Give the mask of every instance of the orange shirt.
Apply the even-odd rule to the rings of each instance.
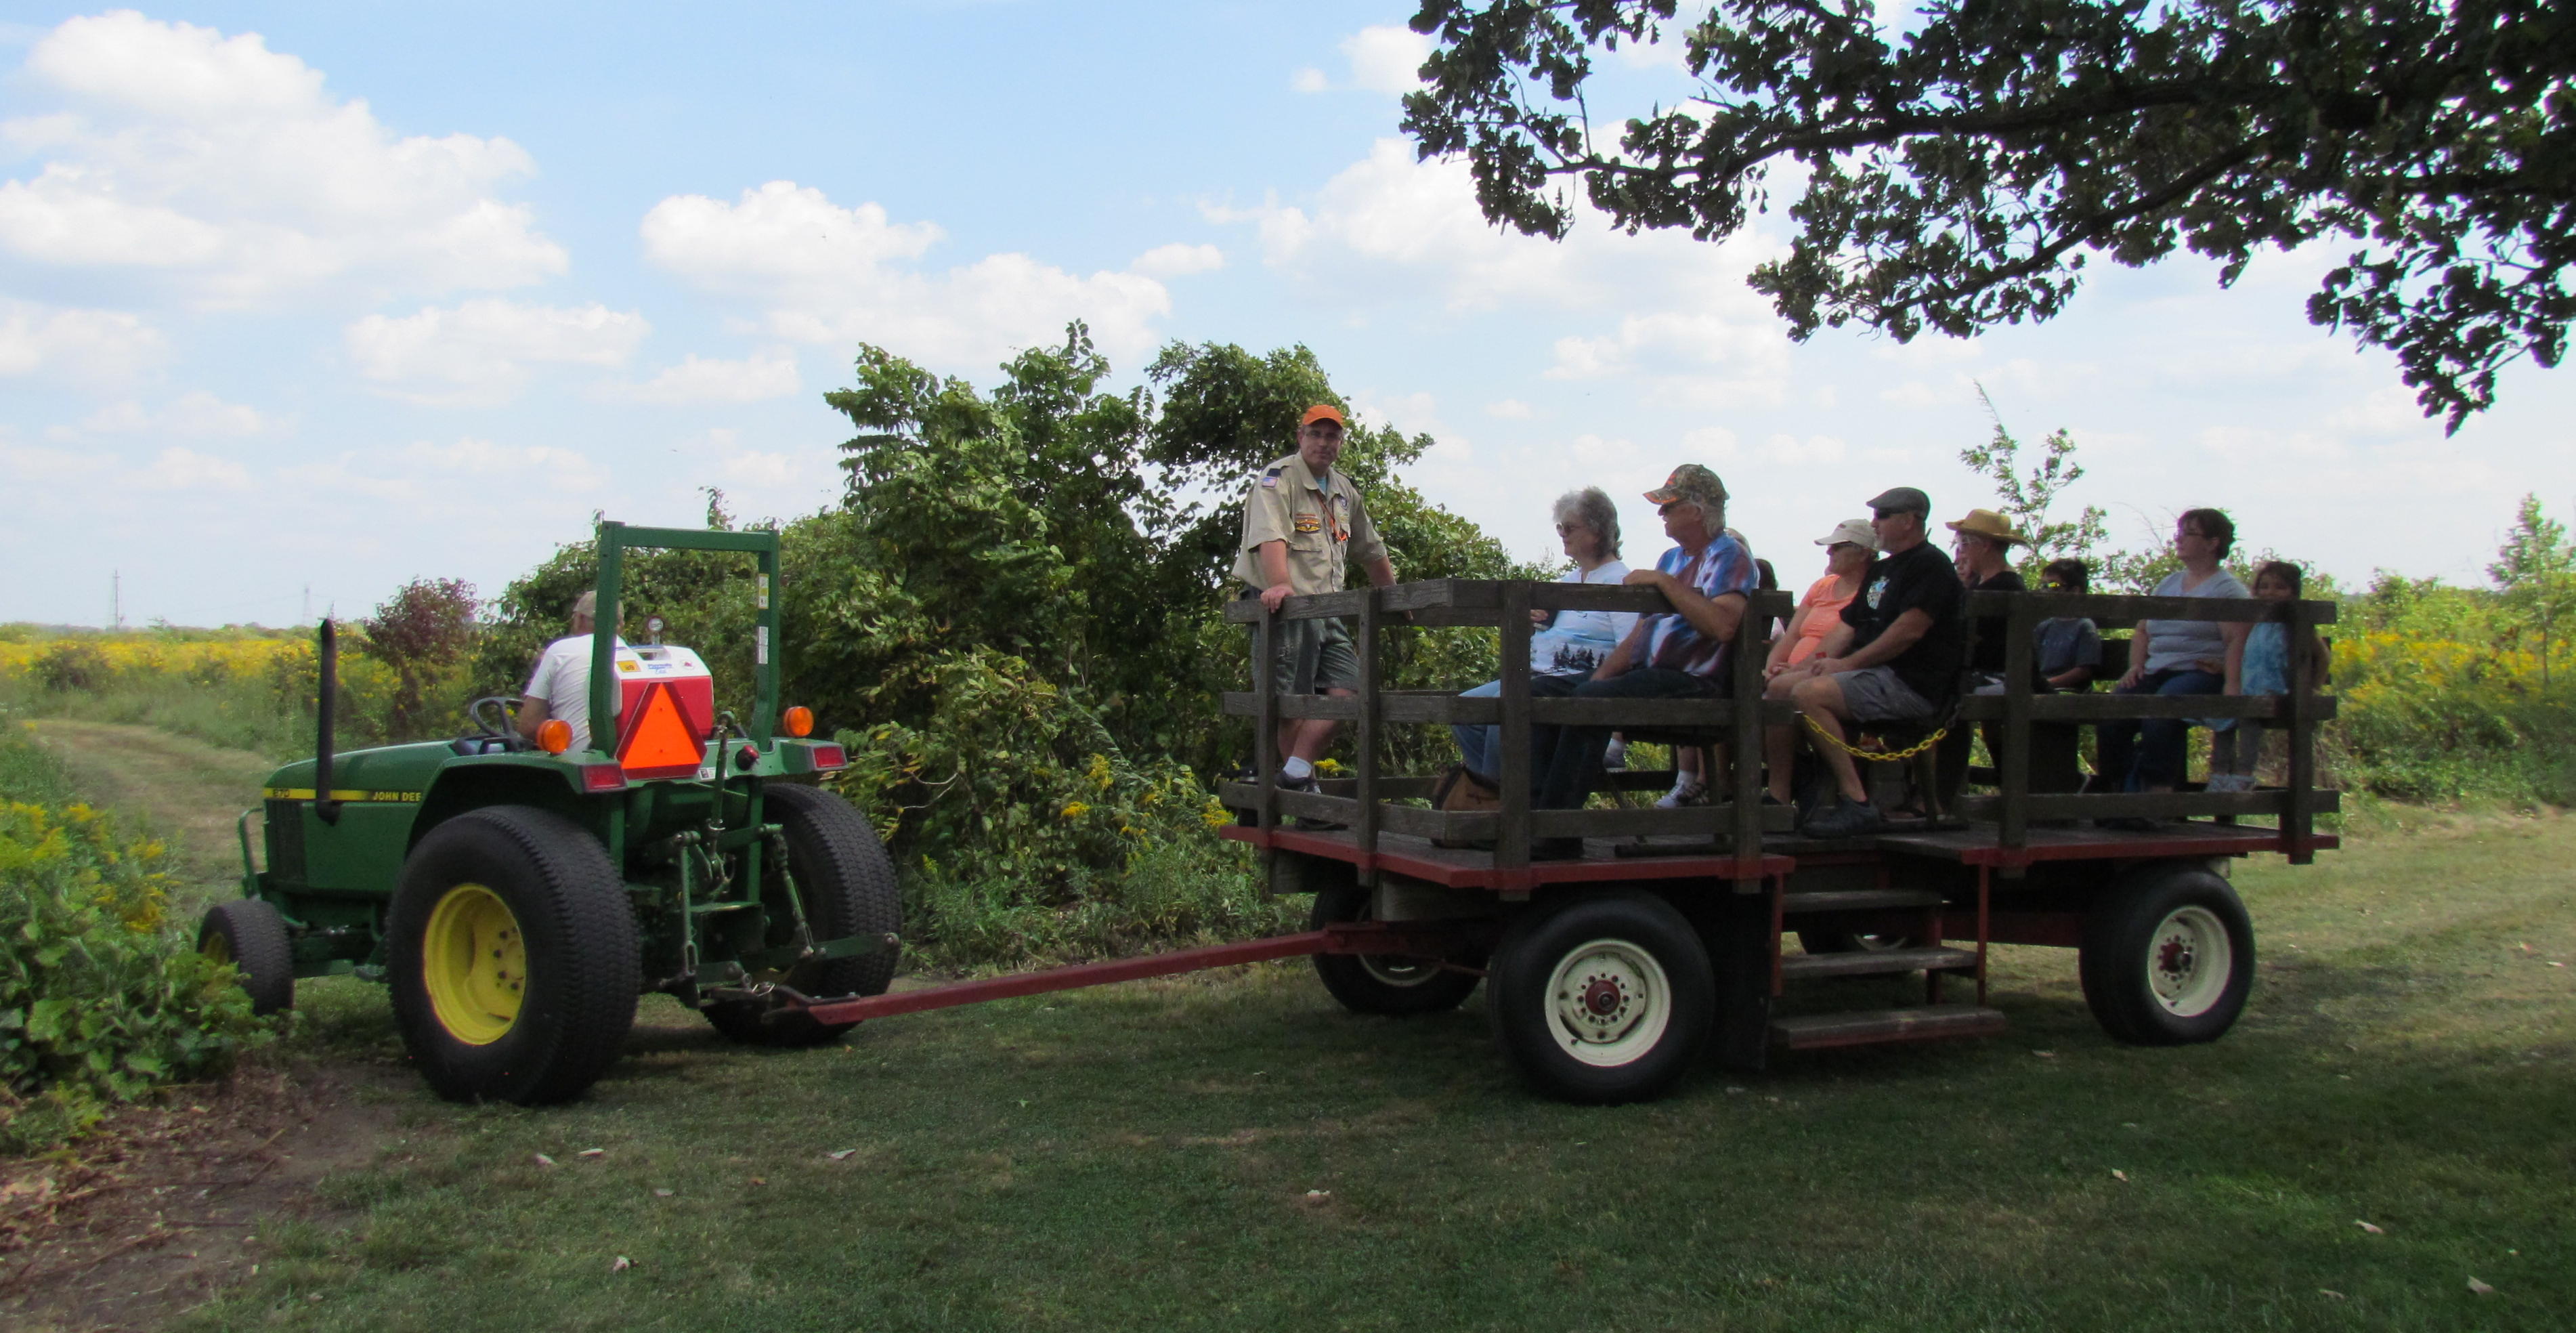
[[[1818,652],[1825,637],[1842,623],[1841,611],[1858,593],[1858,580],[1851,591],[1837,594],[1836,577],[1828,574],[1810,587],[1800,604],[1808,612],[1792,645],[1786,662],[1793,664],[1800,663]]]

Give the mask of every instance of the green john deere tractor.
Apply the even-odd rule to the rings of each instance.
[[[332,626],[322,625],[317,755],[278,769],[240,825],[245,896],[213,907],[200,930],[200,948],[238,965],[258,1011],[290,1008],[295,978],[347,974],[385,981],[408,1053],[440,1096],[540,1104],[577,1097],[616,1059],[642,992],[671,993],[735,1041],[789,1046],[833,1041],[850,1025],[818,1022],[806,1010],[817,1001],[883,993],[898,959],[899,904],[892,867],[870,824],[839,796],[811,784],[847,761],[840,745],[810,738],[811,713],[778,707],[778,540],[774,533],[655,529],[599,524],[596,622],[616,628],[624,551],[643,547],[747,554],[757,559],[756,698],[748,719],[716,710],[711,678],[692,651],[592,635],[589,718],[611,720],[579,751],[561,719],[523,739],[503,698],[475,701],[475,734],[334,755],[335,646]],[[265,869],[254,863],[250,823],[263,817]]]

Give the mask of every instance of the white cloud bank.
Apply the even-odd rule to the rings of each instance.
[[[496,197],[499,185],[534,172],[530,156],[506,138],[397,136],[360,100],[339,100],[325,89],[323,75],[294,56],[268,50],[263,37],[156,20],[128,10],[69,20],[36,41],[19,75],[24,84],[55,99],[60,109],[0,122],[0,142],[44,164],[33,176],[0,182],[0,252],[47,267],[113,271],[152,296],[216,306],[254,305],[338,285],[366,297],[516,287],[566,271],[566,252],[536,229],[530,210]]]
[[[0,377],[50,376],[93,386],[114,386],[132,381],[166,355],[166,339],[154,325],[137,315],[121,311],[59,308],[0,296]]]
[[[428,307],[406,317],[367,316],[343,330],[347,353],[361,374],[401,400],[436,406],[486,406],[511,401],[527,386],[530,364],[583,365],[606,368],[622,366],[650,330],[648,322],[639,313],[611,311],[603,305],[557,308],[485,298],[446,308]]]
[[[1170,293],[1154,275],[1134,270],[1077,275],[1018,253],[1000,253],[938,273],[915,266],[943,237],[935,223],[897,223],[875,202],[842,208],[817,189],[782,180],[746,190],[732,203],[700,195],[672,195],[652,207],[640,225],[646,253],[656,263],[702,289],[751,301],[763,308],[759,324],[775,337],[842,348],[861,341],[884,344],[913,359],[945,367],[980,367],[1000,361],[1017,349],[1055,342],[1072,319],[1085,319],[1102,349],[1115,359],[1133,359],[1156,344],[1153,322],[1171,311]],[[1170,273],[1176,247],[1164,247],[1147,255]]]
[[[739,404],[791,396],[801,391],[802,383],[794,352],[784,348],[769,348],[742,360],[705,359],[691,353],[679,364],[667,367],[642,384],[608,386],[601,390],[602,398],[662,405],[714,403]]]

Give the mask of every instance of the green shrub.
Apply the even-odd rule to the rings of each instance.
[[[56,643],[37,655],[30,665],[31,676],[49,692],[92,691],[104,688],[114,676],[113,667],[106,653],[93,643],[77,640],[66,640]]]
[[[165,1082],[193,1078],[223,1065],[235,1053],[266,1037],[267,1025],[253,1017],[232,965],[206,959],[165,916],[170,879],[162,843],[121,834],[110,818],[81,803],[13,799],[30,788],[61,790],[43,771],[49,762],[21,737],[0,737],[0,774],[14,791],[0,802],[0,1152],[39,1150],[80,1132],[112,1103],[131,1100]]]

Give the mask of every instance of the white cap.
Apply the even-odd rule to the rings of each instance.
[[[1871,523],[1864,519],[1850,519],[1840,522],[1831,533],[1814,543],[1821,546],[1830,546],[1841,543],[1850,543],[1872,551],[1878,550],[1878,542]]]

